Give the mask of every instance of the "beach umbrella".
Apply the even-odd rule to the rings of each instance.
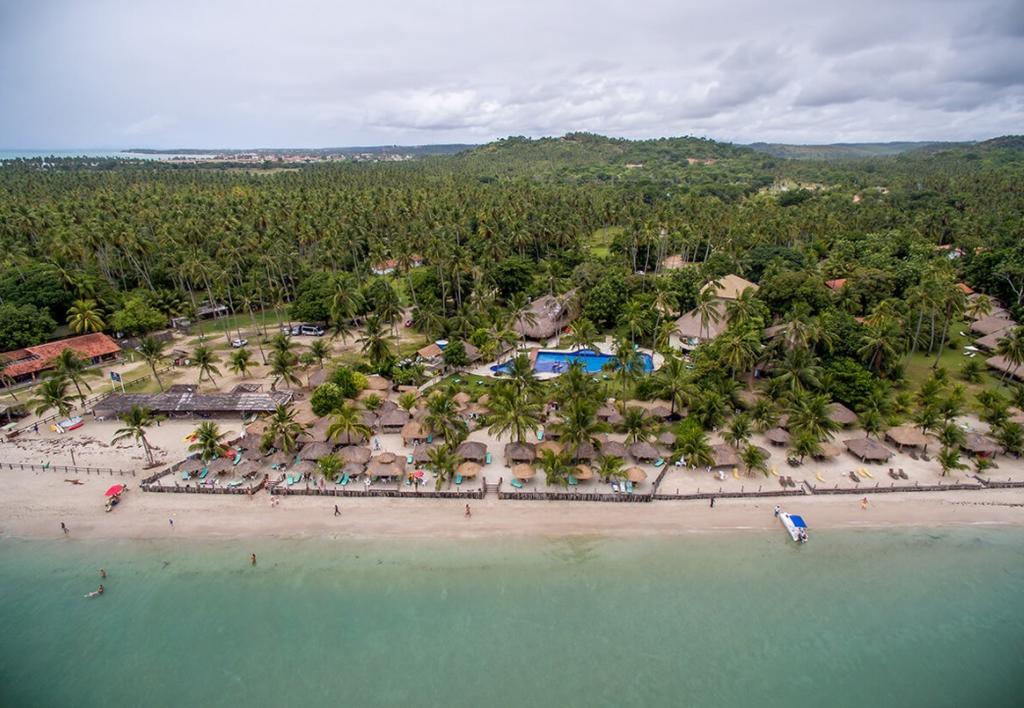
[[[536,470],[532,465],[526,464],[518,464],[511,468],[511,475],[517,479],[523,480],[532,478],[536,475]]]
[[[361,475],[365,470],[365,465],[355,462],[347,462],[342,468],[344,473],[350,475],[350,477]]]
[[[460,464],[457,469],[457,472],[464,477],[476,477],[482,468],[480,464],[471,461],[467,461]]]
[[[413,473],[413,477],[417,479],[423,479],[425,475],[423,471],[424,470],[417,470]]]
[[[120,494],[125,490],[125,486],[122,484],[115,484],[108,489],[105,493],[104,496],[108,498],[116,496]]]
[[[573,476],[578,480],[584,481],[592,479],[594,475],[592,468],[588,465],[580,464],[575,467],[573,471]]]
[[[563,451],[563,447],[560,443],[548,440],[540,443],[535,447],[538,455],[545,450],[550,451],[555,454],[559,454]]]
[[[647,479],[647,473],[639,467],[634,466],[627,469],[626,474],[627,478],[630,482],[637,483],[641,482]]]

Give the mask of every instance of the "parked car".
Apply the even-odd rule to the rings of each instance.
[[[325,331],[321,326],[307,324],[303,324],[297,328],[298,332],[293,332],[294,334],[298,334],[306,336],[315,336],[317,337],[324,336]]]
[[[240,348],[245,347],[248,343],[248,339],[242,339],[236,338],[231,341],[231,346],[234,348]]]

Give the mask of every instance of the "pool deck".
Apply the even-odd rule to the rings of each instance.
[[[526,353],[533,363],[539,351],[569,354],[573,354],[575,350],[564,348],[559,348],[557,338],[551,346],[541,346],[535,343],[528,344],[526,348],[517,349],[513,354]],[[499,376],[490,369],[499,362],[492,361],[467,371],[469,375],[490,377]],[[637,349],[642,353],[651,356],[652,360],[653,371],[657,371],[664,363],[664,356],[642,346]],[[606,355],[614,355],[613,340],[609,337],[595,344],[594,351]],[[563,372],[536,372],[536,379],[541,380],[549,380],[557,377]],[[507,361],[511,354],[502,359],[502,363]]]

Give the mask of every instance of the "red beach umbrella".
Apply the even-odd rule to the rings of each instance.
[[[109,498],[116,496],[120,494],[125,490],[125,486],[122,484],[117,484],[112,486],[105,492],[104,496]]]

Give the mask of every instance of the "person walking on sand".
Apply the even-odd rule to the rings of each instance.
[[[781,508],[779,505],[775,505],[774,510],[774,516],[778,518],[781,512]]]
[[[61,522],[60,525],[64,535],[68,535],[69,533],[69,529],[64,522]]]
[[[715,497],[711,496],[713,497],[710,497],[710,508],[714,508],[715,504]]]
[[[866,510],[868,507],[868,499],[866,496],[862,498],[861,502],[861,506],[862,510]]]
[[[335,517],[340,516],[340,510],[337,504],[335,504],[334,507],[334,515]]]
[[[255,566],[257,561],[256,560],[256,554],[252,553],[250,558],[252,567],[253,566]]]
[[[465,508],[465,517],[469,518],[470,516],[471,518],[471,512],[470,505],[466,503]]]
[[[174,524],[173,518],[170,518],[168,519],[170,528],[172,528],[173,530]]]

